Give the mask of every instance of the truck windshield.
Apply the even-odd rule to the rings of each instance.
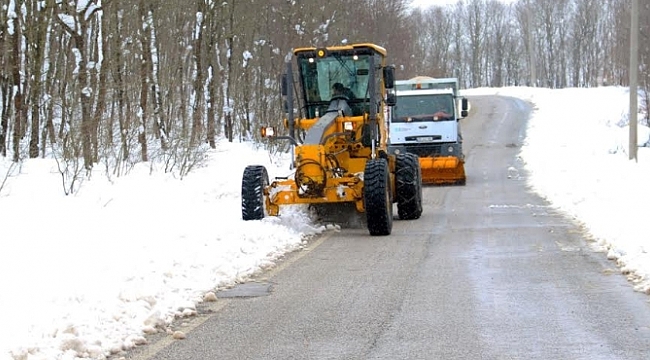
[[[454,97],[450,94],[437,94],[435,95],[427,94],[425,95],[420,95],[398,96],[397,104],[394,111],[393,122],[418,122],[427,121],[450,120],[455,119],[454,112]]]
[[[345,89],[348,96],[357,99],[364,99],[368,96],[367,93],[369,78],[369,55],[346,55],[335,53],[331,53],[322,58],[314,57],[298,57],[298,63],[300,74],[300,80],[305,93],[305,98],[307,103],[329,102],[333,95],[332,88],[335,83],[342,84]]]

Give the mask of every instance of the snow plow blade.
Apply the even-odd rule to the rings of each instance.
[[[447,157],[419,158],[422,174],[422,184],[445,185],[465,185],[466,179],[464,168],[464,161],[456,157],[451,156]]]

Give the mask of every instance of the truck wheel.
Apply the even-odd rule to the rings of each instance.
[[[264,208],[265,204],[264,199],[264,188],[269,185],[269,180],[267,171],[265,167],[261,165],[250,165],[245,168],[242,179],[242,191],[241,195],[242,201],[242,216],[243,220],[258,220],[264,218],[265,213]]]
[[[392,230],[393,214],[393,209],[390,186],[388,165],[385,159],[378,158],[368,160],[365,167],[364,178],[364,199],[368,230],[372,236],[390,235]]]
[[[420,165],[417,155],[411,154],[396,155],[396,192],[398,215],[401,220],[411,220],[420,218],[422,211],[422,178]]]

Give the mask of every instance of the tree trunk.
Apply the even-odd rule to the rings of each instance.
[[[162,150],[166,150],[168,147],[168,134],[162,109],[163,105],[159,82],[159,62],[156,30],[153,19],[153,10],[150,8],[147,18],[147,26],[149,30],[150,50],[149,54],[150,56],[149,62],[150,66],[148,70],[151,82],[151,90],[153,99],[154,111],[153,109],[155,134],[159,138]]]
[[[208,36],[207,47],[208,61],[207,65],[208,69],[208,98],[206,102],[207,112],[207,130],[206,139],[211,149],[216,149],[216,119],[217,113],[215,110],[218,105],[217,92],[217,85],[215,78],[218,72],[215,59],[217,55],[215,52],[217,39],[214,29],[218,27],[213,24],[217,23],[216,18],[216,10],[215,5],[213,2],[208,12],[209,16],[206,17],[206,28],[209,29],[207,36]]]
[[[79,69],[78,76],[78,83],[80,88],[81,118],[81,130],[82,152],[84,163],[84,168],[88,170],[92,169],[93,165],[93,157],[91,144],[92,130],[93,129],[91,115],[91,95],[88,81],[88,77],[86,55],[86,49],[83,36],[78,33],[72,33],[74,45],[79,52],[77,67]],[[86,26],[81,26],[82,30],[81,33],[85,34]]]
[[[110,65],[109,60],[110,53],[108,53],[109,43],[109,33],[108,16],[102,16],[102,20],[99,26],[101,27],[101,39],[98,39],[98,43],[101,43],[101,59],[98,77],[96,103],[93,122],[92,136],[93,154],[94,160],[95,162],[99,161],[99,141],[100,125],[105,115],[107,105],[107,79]],[[112,132],[112,128],[108,127],[108,132]]]
[[[12,19],[13,23],[14,33],[12,37],[12,52],[13,56],[12,61],[12,68],[14,95],[13,94],[14,112],[14,121],[12,151],[13,149],[13,161],[17,163],[20,159],[20,141],[23,131],[23,99],[21,77],[20,73],[21,65],[21,53],[20,49],[21,33],[21,26],[19,23],[19,17],[15,17]],[[20,8],[22,1],[16,1],[16,8]]]
[[[138,138],[141,148],[141,160],[144,162],[148,161],[148,152],[146,136],[147,105],[148,93],[148,74],[149,60],[151,57],[148,35],[146,29],[140,32],[140,41],[142,58],[140,68],[140,78],[141,82],[140,87],[140,112],[138,116],[140,119],[140,125],[138,131]],[[146,17],[147,13],[145,0],[141,0],[139,5],[140,17],[142,24],[146,24]]]
[[[232,72],[233,68],[232,64],[233,42],[233,37],[229,36],[227,39],[227,50],[229,55],[227,59],[227,68],[228,76],[227,74],[226,97],[226,104],[225,127],[225,131],[227,138],[229,142],[233,142],[233,138],[234,134],[233,129],[233,121],[232,117],[233,111],[233,104],[231,104],[231,98]],[[231,12],[230,19],[231,30],[232,29],[233,21],[233,16]]]
[[[27,19],[30,23],[25,27],[27,33],[26,39],[29,58],[29,70],[32,75],[29,79],[30,85],[29,97],[28,102],[31,108],[31,123],[29,149],[29,158],[35,158],[39,157],[40,127],[41,106],[43,102],[42,96],[43,80],[46,77],[44,73],[45,42],[47,31],[47,19],[44,15],[44,9],[40,9],[33,3],[26,4],[27,14]]]
[[[1,82],[0,91],[2,91],[2,106],[0,118],[0,153],[3,157],[7,157],[7,142],[8,122],[10,114],[11,108],[11,93],[10,91],[11,87],[9,78],[2,77]]]
[[[202,119],[203,115],[202,106],[203,101],[202,100],[204,94],[203,89],[203,76],[202,55],[203,27],[202,18],[197,16],[194,36],[193,37],[193,63],[194,67],[193,92],[192,117],[192,131],[190,145],[194,146],[198,145],[203,133],[203,124]],[[198,6],[197,13],[205,13],[203,6],[203,0],[197,0]]]
[[[126,105],[125,94],[125,83],[124,78],[125,66],[123,63],[123,46],[122,41],[123,37],[122,30],[122,19],[117,10],[111,13],[113,17],[115,32],[112,43],[114,51],[114,61],[113,68],[115,80],[117,109],[116,111],[118,122],[120,138],[120,160],[127,161],[130,156],[130,150],[128,144],[128,137],[129,125],[125,117],[125,109]],[[112,125],[109,129],[110,134],[112,131]]]

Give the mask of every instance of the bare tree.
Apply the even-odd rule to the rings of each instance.
[[[539,37],[539,42],[541,51],[537,57],[541,61],[540,74],[542,84],[548,87],[553,88],[557,87],[559,82],[556,77],[563,72],[559,68],[559,51],[558,47],[564,42],[566,37],[561,34],[561,30],[564,26],[562,20],[567,12],[567,0],[537,0],[534,11],[537,16],[537,23],[541,25]]]
[[[604,20],[604,24],[609,24],[606,31],[609,35],[607,40],[606,51],[605,69],[603,75],[605,84],[610,85],[625,85],[629,79],[628,73],[629,57],[629,27],[630,19],[629,12],[630,8],[628,0],[608,0],[608,11]]]
[[[160,73],[159,50],[159,45],[157,35],[157,28],[154,19],[154,11],[153,6],[150,6],[144,26],[144,31],[148,31],[149,47],[147,64],[149,65],[147,70],[150,84],[151,84],[151,91],[153,106],[153,120],[154,136],[160,140],[160,145],[163,150],[166,150],[168,146],[168,134],[163,107],[162,93],[160,85]]]
[[[80,99],[81,117],[81,132],[82,154],[84,161],[84,167],[88,170],[92,168],[94,161],[92,147],[92,131],[96,128],[93,124],[93,118],[91,115],[91,103],[94,90],[90,85],[88,51],[92,45],[86,43],[87,39],[92,39],[89,36],[89,25],[91,20],[97,12],[101,10],[94,1],[88,1],[83,9],[77,9],[70,4],[65,2],[58,3],[55,8],[55,19],[57,19],[61,26],[70,37],[72,41],[72,51],[74,55],[75,67],[74,74],[76,77],[77,83],[76,90]]]
[[[23,62],[21,47],[22,26],[20,18],[15,11],[9,17],[9,21],[13,32],[11,36],[12,48],[12,58],[11,62],[12,66],[12,85],[14,89],[13,100],[14,118],[13,127],[13,141],[12,145],[13,155],[13,161],[17,163],[20,159],[20,141],[23,135],[26,121],[26,108],[24,102],[24,85],[21,79],[21,74]],[[15,1],[16,8],[20,9],[24,3],[20,0]]]
[[[573,26],[573,32],[572,36],[573,48],[572,54],[573,62],[572,75],[573,83],[577,86],[593,86],[597,84],[596,78],[598,73],[594,73],[595,59],[598,55],[599,44],[593,40],[597,37],[598,15],[600,4],[592,0],[576,0],[576,11],[572,22]]]
[[[226,66],[225,83],[223,87],[224,92],[224,96],[226,103],[224,107],[225,133],[228,141],[233,142],[234,132],[233,126],[234,126],[231,92],[232,86],[235,82],[233,78],[233,63],[234,41],[234,34],[233,34],[235,14],[235,2],[233,1],[225,8],[228,14],[227,21],[227,31],[228,35],[226,37]]]
[[[7,157],[7,135],[9,131],[9,121],[11,109],[12,93],[12,86],[13,80],[11,74],[12,59],[9,55],[14,53],[10,50],[12,47],[12,39],[9,30],[13,28],[14,24],[9,25],[9,15],[7,11],[0,11],[0,93],[1,97],[0,122],[0,153],[3,157]],[[2,9],[8,8],[8,2],[4,0]]]
[[[468,50],[470,61],[471,85],[477,87],[483,85],[483,54],[485,50],[486,24],[486,5],[484,0],[471,0],[468,5],[467,14],[467,24],[469,39]]]
[[[130,123],[127,118],[125,112],[127,106],[126,93],[126,84],[125,77],[126,67],[123,61],[125,48],[125,40],[123,35],[123,10],[118,10],[113,12],[112,23],[114,24],[112,28],[115,32],[112,38],[112,46],[113,52],[111,57],[114,61],[112,69],[115,86],[115,91],[116,97],[115,102],[117,106],[112,107],[113,113],[117,113],[120,138],[120,160],[125,161],[130,157],[130,151],[128,138],[128,134],[130,127]],[[109,125],[109,129],[107,133],[109,137],[108,143],[112,143],[112,125]]]
[[[148,7],[148,2],[145,0],[141,0],[138,5],[139,14],[143,29],[139,32],[140,48],[141,52],[140,56],[141,60],[140,65],[140,90],[139,103],[140,105],[138,113],[139,122],[138,131],[138,140],[140,144],[141,152],[141,160],[145,162],[149,160],[148,152],[147,133],[148,106],[149,90],[149,74],[148,70],[150,66],[151,54],[150,43],[151,45],[150,33],[147,27],[149,14]]]
[[[44,81],[49,68],[45,63],[46,39],[48,27],[50,26],[51,10],[41,6],[36,3],[37,2],[25,2],[25,26],[24,37],[26,41],[26,55],[30,60],[26,63],[29,67],[28,72],[30,75],[27,96],[27,103],[31,105],[30,137],[29,146],[29,157],[34,158],[39,156],[39,152],[40,134],[39,130],[42,111],[42,106],[45,101],[42,96],[44,88]]]
[[[640,84],[643,90],[643,98],[641,104],[645,109],[645,121],[646,125],[650,126],[650,4],[643,2],[640,4],[639,25],[640,25],[639,36],[640,43],[639,50],[639,59],[640,69],[639,74]]]
[[[490,0],[487,4],[486,14],[487,22],[487,26],[486,30],[487,34],[486,62],[486,73],[487,81],[486,85],[494,87],[504,86],[505,61],[507,44],[509,30],[507,20],[508,12],[505,4],[495,0]]]
[[[198,145],[198,142],[203,139],[204,128],[203,123],[203,112],[204,98],[203,83],[204,79],[203,60],[203,47],[204,15],[206,12],[207,5],[204,0],[196,0],[197,8],[194,30],[192,37],[192,47],[193,51],[192,60],[192,92],[191,96],[192,102],[191,106],[192,120],[192,127],[190,143],[194,146]]]
[[[206,38],[206,52],[207,56],[206,67],[207,94],[206,103],[207,108],[206,117],[206,140],[212,149],[216,148],[216,141],[217,129],[216,120],[218,112],[214,110],[218,103],[217,98],[218,91],[216,78],[218,75],[218,68],[215,60],[216,56],[216,49],[220,40],[220,33],[217,18],[217,6],[215,2],[211,2],[206,5],[205,29],[207,29]]]
[[[455,75],[450,59],[454,58],[452,53],[454,40],[453,26],[454,22],[453,14],[449,8],[433,7],[423,12],[421,20],[414,22],[418,47],[422,49],[424,53],[422,57],[423,63],[420,65],[421,69],[417,73],[411,74],[408,77],[415,75],[425,75],[437,77],[446,77]],[[417,61],[417,57],[413,57],[410,61]]]

